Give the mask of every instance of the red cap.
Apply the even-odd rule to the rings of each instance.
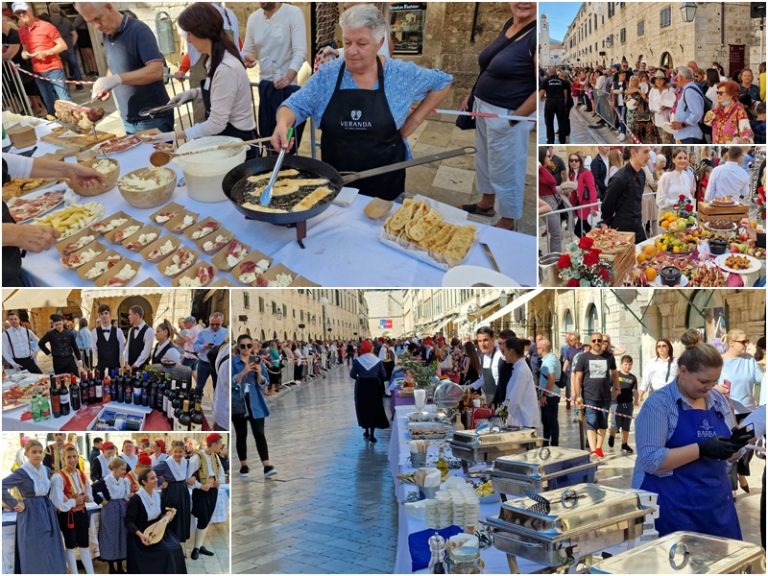
[[[437,338],[437,342],[439,343],[443,343],[445,342],[445,338],[441,336]]]
[[[206,441],[208,444],[212,444],[222,439],[221,435],[217,433],[212,433],[206,437]]]
[[[385,338],[382,336],[383,337],[379,337],[379,339],[378,339],[380,343],[384,343],[385,342]]]
[[[166,452],[166,446],[164,440],[160,439],[158,439],[154,442],[161,448],[161,452],[164,453]]]
[[[139,441],[140,444],[146,444],[150,443],[150,439],[147,437],[143,437],[145,438],[141,438]]]
[[[373,348],[373,346],[370,340],[365,340],[361,343],[360,348],[361,352],[365,354],[371,352]]]
[[[431,337],[427,337],[426,339],[425,337],[424,343],[427,345],[432,345],[433,343],[433,341]]]
[[[143,453],[139,456],[138,461],[138,463],[145,466],[151,466],[152,464],[151,458],[147,455],[147,454]]]
[[[114,449],[116,448],[114,444],[112,442],[108,441],[107,441],[102,444],[102,451],[105,451],[109,449]]]

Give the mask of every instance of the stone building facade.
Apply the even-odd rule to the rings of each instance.
[[[626,59],[633,68],[638,61],[645,61],[649,67],[672,67],[684,65],[692,60],[702,67],[708,67],[713,61],[721,62],[729,76],[748,66],[756,72],[759,64],[765,60],[764,19],[751,19],[749,3],[697,2],[694,20],[685,22],[683,4],[664,2],[596,2],[583,4],[563,39],[565,62],[571,65],[610,65]]]
[[[742,328],[754,343],[766,331],[765,291],[761,290],[703,289],[656,290],[650,289],[641,290],[629,289],[607,290],[583,289],[546,290],[531,301],[528,307],[526,322],[530,332],[541,334],[552,340],[557,352],[567,332],[575,332],[581,335],[582,342],[587,342],[591,333],[595,331],[609,334],[613,343],[634,358],[634,374],[642,374],[643,368],[655,352],[655,343],[658,338],[667,337],[673,344],[675,356],[681,353],[680,336],[691,327],[700,330],[707,341],[717,345],[729,328]],[[754,352],[753,343],[748,351]]]
[[[231,290],[232,322],[232,331],[234,339],[241,334],[249,334],[254,338],[262,340],[276,339],[283,340],[352,339],[368,336],[368,306],[362,291],[323,289],[287,289],[283,290]]]
[[[403,297],[404,290],[368,290],[363,294],[368,306],[368,324],[369,332],[372,337],[385,336],[398,337],[404,334]]]

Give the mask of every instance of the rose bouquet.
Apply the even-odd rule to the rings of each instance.
[[[569,243],[566,247],[566,252],[562,254],[557,263],[560,278],[565,281],[566,287],[605,287],[610,286],[610,271],[608,265],[600,259],[601,250],[594,248],[594,239],[587,237],[582,237],[578,243]]]

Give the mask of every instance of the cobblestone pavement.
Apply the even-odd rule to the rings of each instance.
[[[347,375],[347,369],[338,367],[324,378],[274,397],[266,426],[271,458],[279,473],[276,480],[263,480],[252,437],[247,441],[252,474],[245,479],[238,476],[236,455],[232,452],[233,492],[233,572],[274,573],[388,573],[394,566],[397,525],[397,508],[394,500],[393,481],[387,462],[389,431],[380,432],[379,443],[366,446],[356,425],[352,395],[352,382]],[[738,492],[737,507],[745,540],[759,544],[759,518],[760,484],[765,461],[753,459],[750,494]],[[606,459],[599,467],[597,477],[601,484],[622,488],[630,485],[635,456],[621,456],[618,444],[612,450],[605,445]],[[573,414],[560,404],[561,445],[579,448],[578,427]],[[635,447],[633,431],[630,436],[630,446]]]
[[[586,113],[577,107],[573,107],[570,114],[571,132],[568,140],[568,144],[622,144],[617,138],[616,132],[603,123],[599,125],[592,121],[591,113]],[[538,140],[539,144],[546,144],[546,125],[544,121],[543,105],[540,105],[538,114],[539,120],[539,124]],[[555,118],[555,129],[557,132],[557,121]],[[625,140],[624,144],[631,143]]]

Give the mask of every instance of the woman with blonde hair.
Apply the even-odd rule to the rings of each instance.
[[[715,388],[723,367],[723,359],[713,346],[700,342],[698,331],[690,330],[681,337],[685,350],[678,359],[679,374],[671,383],[649,397],[640,410],[636,423],[637,458],[631,486],[658,493],[659,517],[654,524],[661,537],[675,531],[684,530],[741,540],[742,535],[728,478],[726,461],[732,458],[749,439],[742,436],[730,439],[735,420],[727,399]]]
[[[94,500],[102,506],[98,531],[99,550],[101,559],[108,562],[110,574],[123,573],[123,562],[127,555],[127,534],[125,524],[126,503],[132,495],[131,483],[126,476],[127,464],[120,458],[114,458],[109,465],[110,473],[104,476],[103,480],[93,485]]]
[[[608,177],[609,181],[615,174],[619,172],[624,165],[624,160],[622,150],[618,148],[612,148],[608,154],[609,165],[608,170]]]
[[[753,356],[746,351],[750,342],[745,332],[740,329],[731,329],[726,335],[724,339],[727,349],[723,356],[723,368],[717,388],[723,394],[731,401],[737,423],[741,422],[756,408],[758,403],[755,394],[755,386],[762,381],[763,371]],[[749,465],[753,452],[749,451],[737,464],[736,471],[740,488],[745,492],[749,492],[749,485],[746,477],[750,475]]]

